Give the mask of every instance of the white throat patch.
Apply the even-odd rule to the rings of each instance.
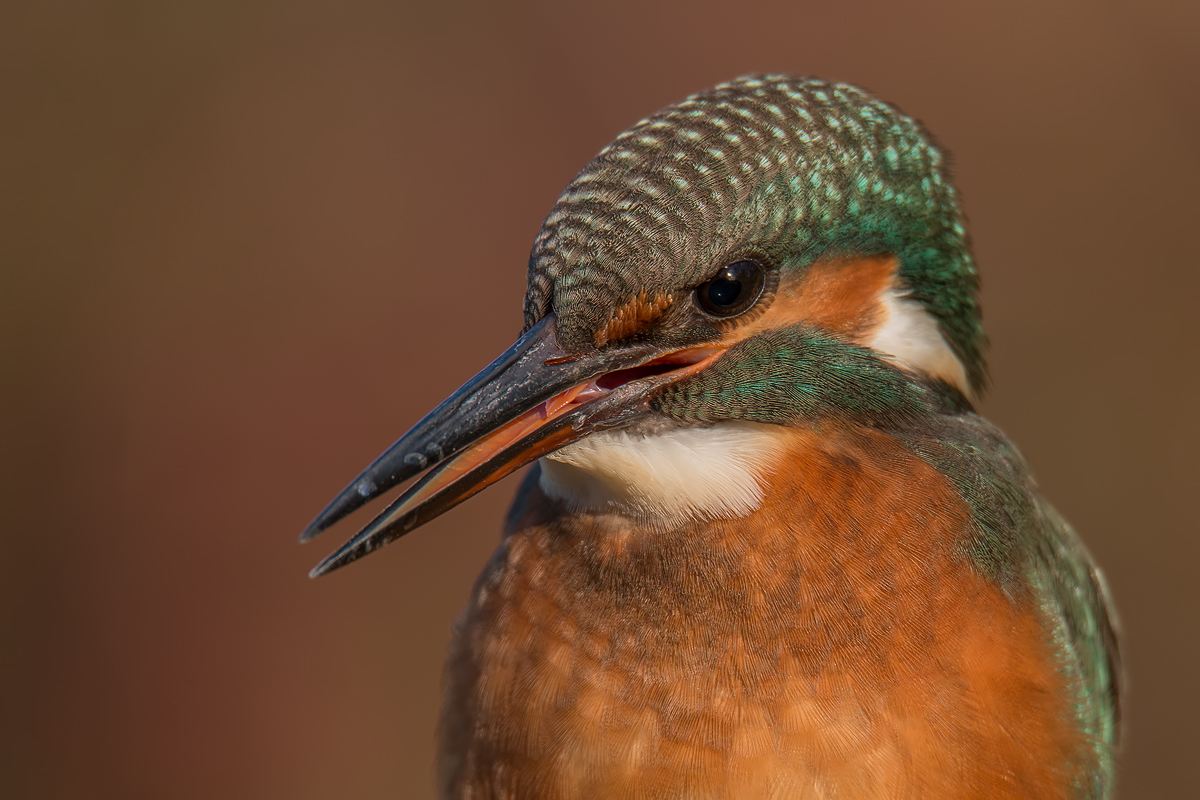
[[[973,395],[962,364],[942,335],[935,318],[918,302],[908,297],[906,291],[891,287],[880,296],[884,318],[863,344],[884,355],[891,357],[899,367],[921,372],[955,386],[969,398]]]
[[[782,428],[739,420],[701,428],[677,428],[656,435],[640,436],[618,431],[590,435],[541,459],[540,487],[548,496],[565,502],[571,509],[617,513],[636,517],[656,525],[669,526],[690,519],[734,518],[749,514],[761,505],[769,465],[783,454]]]

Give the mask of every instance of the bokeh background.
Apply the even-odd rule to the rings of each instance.
[[[982,408],[1023,447],[1050,497],[1076,525],[1107,572],[1121,613],[1129,678],[1123,797],[1191,797],[1200,707],[1196,321],[1200,179],[1200,4],[1179,2],[804,2],[416,3],[397,0],[43,2],[6,5],[0,25],[0,431],[0,796],[18,798],[429,798],[441,664],[452,621],[496,540],[512,479],[354,567],[312,583],[306,570],[353,530],[349,524],[302,548],[295,536],[328,499],[410,424],[500,351],[519,331],[525,265],[534,233],[560,190],[596,151],[636,120],[699,89],[750,71],[784,71],[858,82],[923,120],[953,152],[983,274],[994,386]]]

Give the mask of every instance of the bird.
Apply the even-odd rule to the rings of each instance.
[[[323,576],[398,538],[529,464],[492,555],[452,631],[438,732],[437,785],[443,798],[1104,798],[1113,796],[1120,727],[1121,668],[1113,612],[1104,579],[1072,527],[1046,502],[1018,448],[975,409],[987,382],[978,270],[946,150],[918,121],[854,85],[786,75],[750,75],[704,90],[637,123],[600,152],[563,191],[535,239],[528,266],[523,331],[514,344],[394,443],[322,511],[300,537],[305,541],[411,478],[419,478],[310,575]]]

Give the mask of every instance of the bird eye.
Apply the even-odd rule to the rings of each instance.
[[[750,260],[741,260],[722,268],[713,278],[696,289],[696,300],[701,309],[711,315],[719,317],[731,317],[742,313],[750,308],[762,294],[765,283],[765,274],[763,269],[757,262]]]

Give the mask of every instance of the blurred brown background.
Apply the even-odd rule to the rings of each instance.
[[[511,479],[379,554],[317,583],[306,570],[352,531],[347,525],[303,548],[295,536],[328,499],[410,424],[507,345],[519,329],[525,265],[534,233],[560,190],[599,148],[643,115],[746,71],[784,71],[858,82],[923,120],[953,152],[984,275],[994,388],[983,407],[1024,449],[1050,497],[1075,524],[1107,571],[1124,623],[1129,682],[1123,797],[1192,796],[1200,714],[1197,552],[1197,220],[1200,209],[1200,4],[1176,2],[1027,2],[985,5],[959,2],[540,3],[276,2],[48,2],[7,7],[0,28],[0,340],[3,356],[0,563],[0,793],[3,797],[232,798],[429,797],[442,657],[450,624],[497,539]]]

